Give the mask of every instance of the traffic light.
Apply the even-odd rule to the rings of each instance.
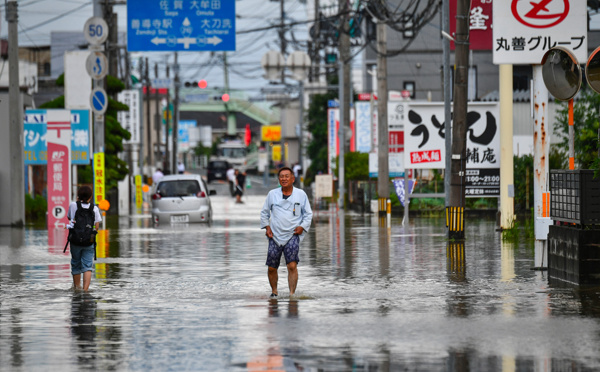
[[[186,81],[183,85],[187,88],[193,88],[198,87],[202,89],[205,89],[207,86],[207,81],[203,79],[199,81]]]
[[[221,96],[221,100],[224,102],[228,102],[230,98],[229,94],[225,93]]]

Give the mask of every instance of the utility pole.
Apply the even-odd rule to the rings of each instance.
[[[161,147],[162,143],[161,138],[161,125],[160,120],[161,122],[160,109],[160,101],[159,92],[158,88],[154,88],[155,92],[154,98],[155,108],[155,112],[154,117],[157,146],[155,154],[156,163],[160,163],[162,159],[161,152]],[[158,63],[155,62],[154,70],[155,74],[155,78],[157,79],[159,78]],[[164,163],[163,165],[159,168],[164,168]]]
[[[280,0],[280,23],[279,30],[280,44],[281,54],[285,59],[286,53],[286,48],[287,46],[285,38],[285,27],[284,29],[285,21],[284,0]],[[285,69],[283,69],[281,73],[281,83],[285,85]]]
[[[340,208],[344,208],[345,194],[345,164],[346,142],[346,134],[350,127],[350,93],[351,89],[350,66],[350,39],[348,23],[348,4],[347,0],[339,0],[340,25],[339,28],[339,64],[340,68],[339,75],[339,99],[340,105],[339,109],[340,115],[340,122],[338,134],[339,154],[338,165],[339,199],[338,203]]]
[[[118,42],[118,21],[117,14],[113,12],[113,2],[105,0],[103,0],[104,13],[103,17],[107,23],[110,31],[106,44],[107,55],[108,61],[108,70],[110,75],[114,77],[118,77],[118,51],[119,47]]]
[[[442,38],[443,48],[443,75],[444,117],[445,149],[445,166],[444,179],[445,201],[445,206],[450,206],[450,190],[451,189],[450,180],[452,137],[451,97],[450,66],[450,41],[447,37]],[[449,13],[449,0],[443,0],[442,7],[442,13],[443,21],[442,30],[449,34],[450,30]]]
[[[226,113],[227,123],[226,132],[228,136],[235,137],[237,132],[237,125],[235,113],[234,113],[229,110],[229,104],[226,102],[224,102]],[[224,71],[224,75],[225,93],[229,95],[230,94],[229,81],[228,65],[227,56],[227,52],[223,52]]]
[[[165,131],[165,169],[168,171],[173,168],[173,175],[175,170],[172,163],[170,166],[171,159],[170,155],[168,142],[169,138],[168,135],[170,127],[170,122],[172,117],[172,113],[170,107],[171,106],[169,89],[167,89],[166,100],[166,108]],[[170,77],[170,67],[168,63],[168,55],[166,58],[166,75],[167,81]]]
[[[10,198],[10,226],[20,227],[24,226],[25,212],[24,202],[25,198],[24,185],[24,163],[23,156],[24,150],[22,138],[23,131],[22,108],[19,84],[18,38],[18,5],[17,1],[13,0],[6,3],[6,19],[8,23],[8,30],[9,38],[8,43],[9,65],[9,126],[10,148],[10,188],[4,197]]]
[[[151,137],[152,130],[151,123],[152,121],[150,113],[150,107],[151,103],[150,94],[149,68],[148,57],[146,57],[144,61],[144,79],[146,91],[146,100],[146,112],[147,132],[146,130],[148,147],[147,148],[147,165],[154,168],[153,157],[153,147]]]
[[[105,143],[105,123],[104,114],[102,115],[94,115],[94,128],[93,132],[94,136],[94,142],[93,153],[104,153]],[[100,0],[94,0],[93,7],[93,13],[94,17],[104,18],[103,15],[103,7]],[[105,89],[105,78],[100,80],[93,80],[93,88],[100,88]],[[113,31],[109,31],[109,37],[112,32]],[[109,70],[110,73],[110,67]]]
[[[179,92],[180,88],[179,71],[178,56],[178,52],[175,52],[174,55],[174,87],[175,91],[173,105],[173,113],[174,115],[172,135],[172,159],[171,168],[174,172],[176,171],[177,157],[178,125],[179,119]]]
[[[448,220],[455,221],[455,225],[449,224],[448,237],[452,239],[464,240],[465,177],[466,165],[466,131],[468,76],[469,32],[468,26],[470,6],[470,0],[457,0],[455,51],[454,113],[454,123],[452,129],[451,184],[449,211],[454,215]]]
[[[378,144],[377,148],[378,164],[378,208],[380,217],[386,215],[387,211],[387,200],[389,197],[389,166],[388,125],[387,121],[388,115],[387,109],[388,103],[387,70],[387,33],[385,21],[381,20],[377,20],[377,84],[378,100],[377,104],[378,122],[377,138]]]

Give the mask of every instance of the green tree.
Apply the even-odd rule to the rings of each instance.
[[[108,107],[105,116],[105,186],[107,191],[117,187],[118,181],[123,180],[128,173],[128,168],[126,163],[118,157],[119,152],[123,151],[123,140],[130,140],[131,134],[123,128],[117,120],[117,111],[129,110],[129,107],[109,97]],[[92,165],[80,166],[78,172],[78,183],[93,183]],[[124,84],[119,80],[109,75],[106,80],[108,94],[115,94],[124,89]],[[64,96],[60,96],[53,100],[40,105],[40,108],[51,109],[65,107]],[[57,85],[61,86],[64,85],[64,78],[62,74],[57,80]]]
[[[312,135],[312,139],[307,148],[307,154],[311,161],[311,165],[307,170],[305,176],[305,184],[309,184],[314,180],[314,176],[320,172],[327,173],[328,169],[327,124],[327,102],[338,97],[337,91],[329,91],[325,94],[317,94],[312,96],[308,111],[308,130]],[[337,84],[337,77],[332,77],[329,82],[331,84]]]
[[[574,122],[574,147],[576,167],[580,169],[595,169],[597,174],[600,169],[600,164],[598,160],[598,138],[600,95],[589,89],[585,88],[581,90],[579,99],[574,102],[573,114]],[[568,106],[567,102],[562,102],[561,107],[557,112],[557,119],[554,126],[555,131],[561,138],[561,142],[556,145],[559,151],[566,160],[568,157]]]

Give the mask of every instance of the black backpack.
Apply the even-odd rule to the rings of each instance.
[[[90,202],[89,208],[83,208],[80,201],[77,201],[77,209],[74,218],[74,227],[70,229],[67,245],[70,242],[73,244],[80,246],[87,246],[95,244],[95,237],[98,232],[94,229],[95,215],[93,202]],[[64,253],[67,247],[66,245],[65,247]]]

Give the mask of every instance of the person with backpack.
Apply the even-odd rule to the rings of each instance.
[[[69,234],[68,240],[71,247],[71,271],[73,278],[74,289],[81,289],[88,291],[91,281],[93,261],[95,256],[95,240],[102,218],[98,208],[92,201],[92,189],[88,186],[83,186],[78,189],[77,195],[77,201],[71,203],[67,214]],[[83,273],[83,288],[80,282]]]

